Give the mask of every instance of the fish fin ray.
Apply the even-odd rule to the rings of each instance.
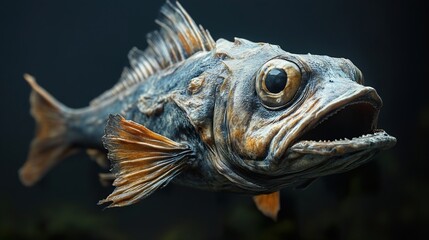
[[[87,155],[93,160],[101,167],[106,169],[109,165],[109,162],[107,158],[107,154],[106,152],[99,149],[91,148],[87,148],[86,151]]]
[[[67,136],[67,125],[66,112],[70,110],[55,99],[45,90],[37,84],[35,78],[28,74],[24,74],[24,78],[33,89],[30,95],[31,113],[36,122],[36,130],[35,137],[31,143],[29,153],[26,161],[19,171],[19,177],[24,186],[32,186],[44,176],[48,170],[61,160],[75,152],[77,149],[72,147],[68,141]]]
[[[178,2],[172,3],[167,1],[160,10],[160,17],[155,21],[160,29],[147,34],[147,39],[148,47],[143,51],[135,47],[131,49],[128,55],[130,64],[130,68],[124,68],[118,83],[98,97],[92,100],[90,105],[97,105],[107,100],[120,94],[126,90],[165,69],[185,60],[194,54],[201,51],[209,51],[214,48],[215,42],[208,31],[200,25],[197,25],[187,12]]]
[[[280,209],[280,193],[279,191],[268,194],[262,194],[254,196],[253,199],[258,209],[266,216],[274,220],[275,221],[277,220],[277,216]]]
[[[119,115],[110,115],[103,138],[104,147],[108,150],[108,156],[112,165],[112,172],[115,176],[115,180],[113,181],[114,191],[107,197],[99,202],[99,204],[110,203],[109,207],[118,207],[130,205],[150,195],[156,190],[165,186],[188,166],[189,160],[193,158],[193,152],[187,145],[176,142],[164,136],[158,134],[137,123],[125,119]]]
[[[99,181],[102,186],[106,187],[110,186],[113,182],[115,178],[115,175],[112,173],[100,173],[98,174],[99,178]]]

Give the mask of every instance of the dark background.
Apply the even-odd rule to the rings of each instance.
[[[429,14],[426,7],[413,1],[344,1],[340,0],[310,1],[230,1],[181,1],[197,23],[209,29],[215,39],[238,37],[277,44],[289,52],[320,54],[350,58],[364,72],[366,84],[375,87],[384,101],[379,126],[398,139],[397,147],[379,154],[372,162],[350,172],[322,178],[303,191],[288,189],[282,190],[282,208],[278,222],[273,222],[259,214],[249,196],[201,191],[171,185],[133,206],[119,209],[104,210],[95,204],[113,189],[100,186],[96,176],[101,169],[83,153],[69,158],[60,164],[37,185],[31,188],[23,187],[18,180],[17,171],[26,158],[28,147],[34,133],[34,123],[29,113],[28,97],[30,89],[21,77],[26,72],[33,74],[43,86],[59,100],[70,107],[85,107],[90,100],[116,83],[123,67],[128,65],[127,52],[134,46],[145,49],[145,34],[155,29],[154,20],[163,1],[137,1],[1,1],[0,6],[0,108],[1,112],[0,177],[0,239],[73,239],[78,238],[107,239],[368,239],[421,239],[428,236],[429,209],[428,164],[429,111],[428,86],[428,38],[424,15]]]

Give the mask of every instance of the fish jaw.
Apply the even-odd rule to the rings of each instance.
[[[325,104],[313,115],[295,126],[298,130],[294,138],[285,137],[278,141],[273,153],[278,155],[272,157],[280,159],[278,163],[283,174],[300,172],[306,178],[312,178],[347,171],[357,167],[371,159],[377,152],[393,147],[396,143],[396,138],[388,134],[383,130],[377,128],[378,117],[382,104],[381,99],[373,88],[369,87],[365,87],[357,84],[353,84],[349,87],[356,90],[343,90],[350,92],[346,94],[341,94],[334,100]]]
[[[321,140],[319,141],[305,140],[300,141],[292,145],[288,150],[284,158],[290,163],[288,166],[288,172],[299,172],[303,171],[303,177],[308,178],[313,178],[351,170],[367,162],[376,154],[380,151],[393,147],[396,143],[396,138],[389,135],[383,130],[378,129],[372,134],[367,134],[350,139],[343,139],[331,141]]]
[[[287,155],[300,154],[329,156],[333,157],[342,156],[347,154],[351,154],[356,152],[367,151],[373,149],[377,149],[384,150],[388,149],[392,147],[396,144],[396,138],[387,134],[384,130],[380,129],[375,129],[373,134],[365,134],[361,136],[350,139],[346,138],[338,140],[321,140],[317,141],[311,140],[303,140],[298,142],[294,144],[288,149]]]

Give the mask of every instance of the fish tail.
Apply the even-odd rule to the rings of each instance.
[[[23,185],[28,186],[32,186],[37,182],[57,163],[77,150],[77,148],[73,148],[67,136],[67,117],[72,110],[62,104],[55,99],[45,90],[37,84],[34,77],[28,74],[24,74],[24,79],[28,82],[32,89],[30,96],[31,113],[36,122],[36,129],[35,136],[31,143],[28,156],[26,161],[19,171],[19,177]]]

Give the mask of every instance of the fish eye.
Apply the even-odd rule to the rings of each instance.
[[[279,68],[274,68],[270,70],[266,73],[265,80],[264,79],[263,83],[268,91],[272,93],[278,93],[282,91],[285,87],[287,84],[288,78],[287,74],[283,69]]]
[[[301,72],[298,66],[293,62],[281,59],[273,59],[264,64],[258,72],[256,78],[256,91],[264,106],[270,109],[278,109],[288,104],[293,99],[297,92],[301,83]]]

